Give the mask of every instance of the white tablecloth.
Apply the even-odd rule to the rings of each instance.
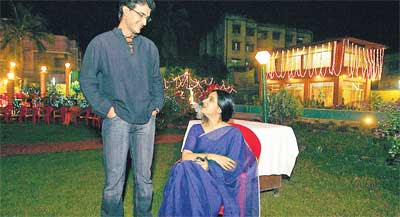
[[[280,175],[284,174],[290,176],[295,164],[296,159],[299,152],[296,138],[292,128],[286,126],[249,121],[239,120],[233,120],[234,123],[243,125],[251,129],[258,137],[261,143],[261,151],[258,170],[259,176],[264,175]],[[182,149],[185,141],[190,128],[193,124],[200,123],[200,120],[191,120],[188,125],[183,142]]]

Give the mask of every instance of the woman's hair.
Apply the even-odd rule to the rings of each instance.
[[[216,92],[218,96],[218,105],[222,111],[221,115],[222,121],[227,122],[232,116],[234,112],[233,106],[234,108],[234,102],[232,97],[228,92],[221,90],[215,90],[212,92]]]

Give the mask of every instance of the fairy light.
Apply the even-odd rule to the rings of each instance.
[[[205,91],[210,87],[217,87],[217,89],[223,90],[229,93],[235,93],[237,92],[234,88],[233,86],[225,84],[225,83],[224,79],[221,83],[221,85],[217,85],[214,80],[213,78],[200,80],[198,79],[192,79],[189,72],[185,71],[184,73],[173,78],[169,80],[164,79],[164,89],[166,90],[170,88],[174,88],[175,93],[181,97],[185,97],[185,90],[189,90],[189,99],[190,103],[194,103],[194,95],[197,93],[204,94]]]
[[[356,78],[362,74],[363,79],[380,79],[381,77],[383,66],[384,48],[369,48],[361,47],[347,39],[342,39],[339,46],[337,41],[330,42],[319,45],[312,45],[307,47],[285,50],[276,51],[271,54],[273,60],[279,59],[282,61],[271,61],[271,63],[267,75],[269,79],[302,78],[310,78],[318,76],[325,77],[327,73],[334,76],[339,77],[342,73],[343,67],[347,68],[347,74],[349,78]],[[301,60],[303,64],[299,63],[304,67],[297,67],[296,56],[301,55],[304,57]],[[318,53],[321,53],[315,60],[314,54]],[[280,69],[278,72],[276,64],[280,64]],[[344,66],[344,58],[346,55],[346,66]],[[330,51],[330,55],[323,54]],[[348,55],[345,54],[347,49]]]

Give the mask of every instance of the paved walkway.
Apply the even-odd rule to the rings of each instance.
[[[100,139],[90,139],[92,140],[87,140],[72,142],[54,142],[44,143],[24,144],[20,144],[0,145],[0,157],[16,155],[34,154],[43,153],[59,152],[74,151],[86,150],[95,149],[101,149],[103,146]],[[181,142],[183,139],[183,135],[169,134],[165,134],[163,135],[156,136],[155,141],[156,144],[168,144]]]

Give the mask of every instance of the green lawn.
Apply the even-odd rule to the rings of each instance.
[[[274,197],[271,192],[261,193],[261,200],[262,216],[398,216],[400,211],[400,189],[399,185],[400,175],[399,166],[385,166],[384,150],[372,142],[372,139],[359,132],[342,132],[325,127],[315,127],[314,125],[296,124],[293,125],[300,148],[305,150],[300,153],[290,181],[285,180],[279,197]],[[102,150],[97,150],[6,157],[0,158],[0,210],[1,216],[98,216],[104,175],[102,165]],[[179,157],[179,151],[181,144],[156,144],[153,171],[154,191],[153,214],[156,215],[161,203],[163,190],[171,164]],[[128,180],[124,204],[126,216],[132,216],[132,178],[130,173]]]
[[[48,125],[43,123],[35,125],[31,123],[26,123],[20,124],[16,122],[6,124],[2,122],[0,124],[0,145],[5,144],[25,144],[42,142],[76,141],[95,138],[100,138],[100,130],[90,127],[88,127],[82,123],[81,123],[76,126],[72,124],[67,126],[60,124],[52,124]]]
[[[67,142],[72,141],[78,141],[87,139],[100,138],[100,130],[96,128],[86,126],[83,122],[80,123],[76,126],[72,124],[67,126],[60,124],[52,124],[48,125],[46,124],[34,125],[31,123],[27,123],[21,124],[14,122],[6,124],[0,121],[0,145],[5,144],[27,144],[41,142],[58,142],[63,141]],[[169,129],[167,128],[157,133],[181,134],[185,133],[185,129]]]

